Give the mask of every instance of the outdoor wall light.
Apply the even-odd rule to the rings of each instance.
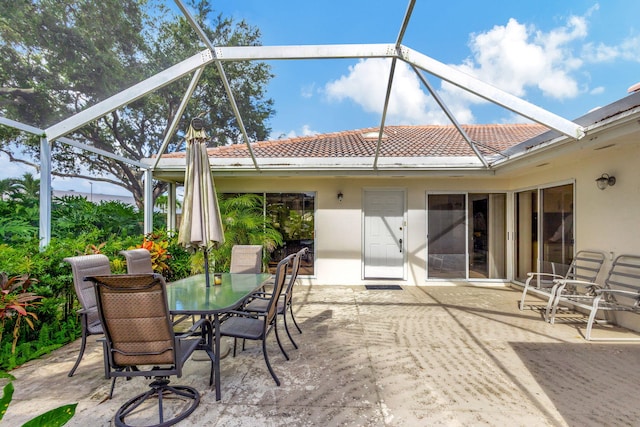
[[[337,195],[338,202],[342,202],[343,198],[343,194],[340,190]]]
[[[616,181],[616,178],[605,173],[603,173],[600,177],[596,179],[596,181],[597,185],[600,190],[604,190],[607,186],[611,186],[615,185]]]

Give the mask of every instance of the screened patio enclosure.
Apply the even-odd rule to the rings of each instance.
[[[13,114],[16,110],[1,109],[0,124],[40,137],[40,240],[43,247],[50,241],[52,171],[57,168],[55,153],[63,148],[96,158],[108,158],[142,172],[146,232],[151,232],[155,171],[163,154],[184,150],[181,141],[184,124],[192,117],[187,116],[188,107],[197,97],[200,81],[208,67],[215,67],[220,77],[219,82],[240,131],[241,139],[251,154],[251,166],[255,172],[267,174],[277,172],[280,166],[261,161],[253,155],[251,140],[247,134],[234,90],[235,82],[227,77],[225,70],[237,64],[260,62],[279,64],[285,62],[293,67],[308,60],[341,61],[351,64],[359,60],[371,58],[385,58],[390,66],[387,80],[380,82],[386,94],[382,104],[382,115],[370,126],[380,129],[374,137],[378,148],[370,158],[352,160],[361,168],[376,174],[393,174],[397,166],[379,154],[386,141],[384,134],[397,64],[406,63],[422,83],[422,87],[438,105],[474,153],[472,158],[456,159],[444,165],[431,166],[422,164],[415,167],[422,176],[449,174],[473,176],[493,176],[499,165],[507,165],[527,152],[528,148],[522,147],[518,150],[491,151],[468,136],[431,81],[444,82],[453,85],[498,107],[545,126],[549,131],[547,141],[564,143],[579,140],[586,135],[583,126],[552,113],[429,56],[412,47],[425,45],[411,33],[412,26],[429,25],[412,18],[416,11],[427,6],[411,0],[405,5],[394,5],[388,16],[398,18],[393,22],[384,24],[396,35],[383,43],[296,45],[296,34],[288,34],[291,44],[272,46],[253,45],[239,46],[216,45],[216,40],[211,40],[182,0],[176,0],[175,4],[167,2],[168,15],[185,19],[191,27],[193,37],[199,40],[201,48],[197,53],[186,52],[182,59],[167,66],[159,62],[147,64],[142,73],[126,73],[126,67],[119,68],[121,80],[109,79],[109,85],[97,85],[110,71],[92,66],[90,58],[75,58],[72,51],[52,55],[63,65],[74,64],[85,76],[88,85],[101,88],[71,102],[74,89],[66,90],[61,87],[55,96],[70,95],[66,107],[45,117]],[[114,114],[125,115],[141,114],[136,102],[148,96],[162,96],[177,86],[185,88],[177,98],[170,115],[153,123],[156,137],[136,158],[114,138],[106,138],[111,144],[97,144],[86,137],[94,132],[104,132],[115,118]],[[476,252],[473,257],[482,260],[485,244],[479,241],[471,244]],[[183,177],[165,174],[161,177],[165,182],[180,183]],[[472,202],[479,212],[485,209],[481,198]],[[364,40],[375,40],[378,36],[362,34]],[[487,194],[487,207],[497,203]],[[133,74],[142,76],[138,81],[129,81]],[[53,30],[63,31],[63,26],[52,26]],[[155,159],[151,162],[141,162],[144,157]],[[25,94],[23,98],[28,104],[29,97]]]

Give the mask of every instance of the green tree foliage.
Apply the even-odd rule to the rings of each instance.
[[[26,212],[24,205],[30,198],[16,196],[7,200],[0,200],[0,269],[7,284],[12,277],[30,277],[29,286],[18,288],[6,286],[3,301],[15,306],[31,301],[22,301],[21,297],[35,295],[40,297],[35,305],[29,306],[30,315],[20,323],[16,323],[16,316],[4,316],[4,330],[15,332],[0,337],[0,370],[8,370],[51,351],[79,337],[80,326],[76,311],[79,307],[75,294],[70,265],[62,260],[66,257],[98,252],[107,256],[111,262],[111,270],[114,274],[126,272],[126,264],[120,250],[152,244],[162,248],[162,262],[168,267],[162,269],[167,281],[177,280],[203,270],[202,252],[192,253],[178,244],[177,233],[158,229],[149,235],[143,235],[142,214],[129,206],[116,202],[95,204],[81,197],[66,197],[54,199],[52,214],[52,241],[40,251],[36,226],[29,222],[38,220],[37,212],[31,219],[24,218],[21,224],[18,212]],[[283,242],[281,234],[274,227],[270,216],[264,217],[263,196],[253,194],[223,195],[219,199],[225,232],[225,244],[211,252],[217,271],[228,271],[232,245],[237,244],[260,244],[264,246],[265,264],[269,259],[269,253]],[[9,221],[15,225],[11,230],[3,228]]]
[[[16,194],[17,190],[17,181],[14,177],[0,180],[0,200],[4,200],[9,198]]]
[[[0,112],[8,117],[43,129],[202,51],[203,45],[184,17],[173,14],[160,2],[153,0],[0,0]],[[160,89],[77,130],[70,136],[95,147],[136,161],[158,152],[191,78],[186,77]],[[265,123],[273,114],[273,102],[266,97],[265,88],[272,76],[268,64],[256,62],[225,63],[225,72],[230,82],[250,140],[265,140],[270,130]],[[131,191],[140,208],[143,200],[142,171],[121,161],[106,158],[56,142],[52,150],[54,176],[77,177],[112,183]],[[216,68],[212,65],[206,68],[185,114],[187,119],[203,113],[212,145],[224,145],[240,140],[240,132]],[[209,0],[192,2],[196,19],[214,45],[260,45],[260,32],[243,21],[238,22],[214,13]],[[13,161],[18,161],[38,167],[39,138],[12,131],[0,125],[0,149]],[[179,134],[170,139],[167,152],[184,150],[184,143]],[[154,199],[165,191],[166,184],[157,182],[154,189]],[[15,155],[18,146],[22,155]]]

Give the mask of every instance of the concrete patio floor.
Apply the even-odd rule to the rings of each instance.
[[[283,385],[277,388],[267,370],[258,344],[249,342],[245,351],[221,360],[222,400],[218,403],[208,384],[209,362],[188,360],[183,378],[174,378],[171,383],[192,385],[201,392],[201,402],[195,412],[179,425],[210,426],[490,426],[567,426],[638,425],[640,413],[637,397],[640,381],[640,344],[592,343],[583,340],[584,324],[579,316],[569,316],[571,320],[551,325],[544,322],[537,310],[518,311],[519,289],[506,286],[467,285],[406,287],[402,290],[367,290],[361,286],[297,286],[296,291],[296,315],[304,334],[293,333],[300,348],[295,351],[284,334],[280,334],[292,360],[285,362],[271,334],[267,351]],[[118,379],[113,399],[105,401],[111,383],[103,377],[101,345],[91,340],[84,358],[73,378],[66,377],[78,353],[78,341],[11,372],[16,378],[14,398],[3,420],[4,425],[18,426],[35,416],[59,405],[78,402],[76,413],[68,426],[110,426],[117,407],[149,386],[146,378]],[[606,333],[632,334],[618,329]],[[537,303],[533,295],[528,302]]]

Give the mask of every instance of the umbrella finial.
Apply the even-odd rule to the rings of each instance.
[[[194,130],[199,131],[203,129],[204,127],[204,120],[200,117],[196,117],[191,120],[191,126]]]

